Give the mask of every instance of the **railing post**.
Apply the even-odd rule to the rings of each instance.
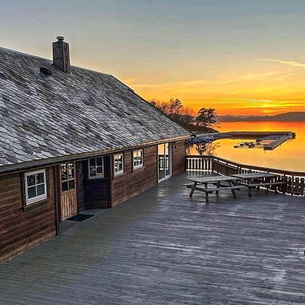
[[[249,165],[241,164],[218,157],[209,155],[207,156],[186,156],[186,171],[196,171],[229,174],[236,171],[240,174],[250,172],[271,172],[277,175],[283,179],[287,181],[287,186],[279,189],[283,193],[289,193],[289,191],[292,196],[297,195],[305,196],[305,182],[303,183],[305,176],[305,172],[294,172],[255,166]]]
[[[295,181],[293,173],[291,176],[291,194],[293,197],[294,193],[294,189]]]

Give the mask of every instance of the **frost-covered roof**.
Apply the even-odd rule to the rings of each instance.
[[[100,152],[159,142],[168,139],[176,139],[188,136],[189,132],[184,129],[153,107],[135,93],[128,87],[111,75],[71,66],[71,74],[64,73],[53,65],[52,61],[6,49],[0,48],[0,166],[15,164],[32,161],[93,152]],[[48,77],[39,72],[42,66],[48,69],[53,73]]]

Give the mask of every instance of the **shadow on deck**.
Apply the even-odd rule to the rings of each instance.
[[[7,262],[0,265],[0,304],[40,305],[117,304],[173,305],[182,304],[305,304],[305,262],[304,258],[305,232],[304,198],[293,197],[261,190],[249,198],[245,189],[237,193],[237,199],[233,198],[230,191],[220,193],[219,197],[211,195],[209,204],[205,204],[203,193],[195,193],[193,198],[189,198],[189,190],[181,186],[187,175],[186,173],[166,181],[144,193],[112,209],[108,210],[74,226],[59,236]]]

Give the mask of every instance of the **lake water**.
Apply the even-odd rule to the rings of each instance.
[[[261,148],[234,148],[234,146],[241,142],[247,141],[247,139],[223,139],[212,142],[211,146],[213,150],[212,154],[236,162],[251,165],[255,165],[279,169],[305,172],[305,122],[232,122],[228,123],[223,121],[217,129],[221,132],[234,131],[292,131],[296,133],[296,138],[287,141],[275,149],[270,151],[264,150]],[[194,146],[189,153],[192,154],[198,154]]]

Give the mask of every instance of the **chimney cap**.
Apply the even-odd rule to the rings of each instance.
[[[62,36],[57,36],[58,41],[63,41],[64,39],[64,37]]]

